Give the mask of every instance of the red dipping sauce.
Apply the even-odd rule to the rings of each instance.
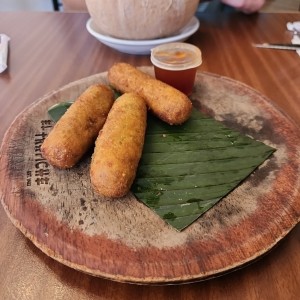
[[[172,86],[181,91],[187,95],[189,95],[192,93],[197,69],[202,63],[202,59],[201,52],[199,48],[193,45],[186,43],[168,43],[170,44],[165,44],[155,47],[151,52],[151,62],[153,63],[155,72],[155,77],[160,80]]]

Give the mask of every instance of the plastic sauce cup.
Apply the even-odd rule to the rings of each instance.
[[[197,69],[202,63],[202,57],[201,52],[199,48],[191,44],[185,43],[168,43],[156,47],[151,50],[151,61],[154,66],[155,75],[156,79],[160,80],[174,87],[189,96],[192,93],[196,75]]]

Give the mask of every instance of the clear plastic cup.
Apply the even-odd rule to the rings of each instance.
[[[201,52],[199,48],[191,44],[177,42],[179,43],[171,43],[160,45],[156,47],[151,50],[151,61],[154,66],[155,75],[156,79],[160,80],[174,87],[189,96],[192,93],[195,80],[196,73],[198,68],[202,62],[202,56]]]

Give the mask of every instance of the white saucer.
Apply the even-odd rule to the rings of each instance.
[[[88,32],[97,39],[104,44],[112,48],[125,53],[132,54],[145,55],[150,54],[152,48],[158,45],[171,42],[180,42],[185,40],[198,30],[200,23],[198,19],[194,16],[187,25],[180,30],[177,34],[166,38],[155,39],[149,40],[127,40],[115,38],[98,33],[95,29],[93,22],[91,18],[87,21],[86,26]]]

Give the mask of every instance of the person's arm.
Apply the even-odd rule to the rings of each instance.
[[[257,11],[261,9],[265,3],[265,0],[221,0],[222,3],[226,4],[235,8],[245,13],[252,13]]]

